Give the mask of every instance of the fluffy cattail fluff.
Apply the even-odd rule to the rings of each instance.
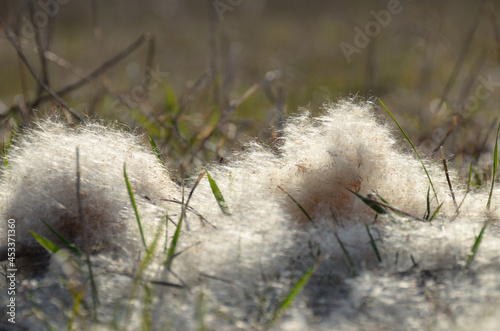
[[[290,119],[284,129],[281,144],[277,152],[256,143],[249,146],[244,153],[234,155],[228,164],[207,167],[223,195],[230,215],[222,213],[205,176],[195,190],[185,214],[174,257],[166,269],[166,259],[181,213],[182,191],[148,149],[140,145],[138,137],[99,124],[87,124],[74,129],[53,121],[41,121],[37,127],[20,136],[7,156],[9,163],[3,171],[0,187],[1,245],[6,244],[6,219],[16,219],[16,240],[29,241],[33,231],[54,241],[58,240],[41,221],[45,221],[80,248],[89,243],[93,248],[91,260],[99,298],[98,321],[91,325],[83,317],[76,321],[81,328],[102,326],[135,329],[152,322],[152,328],[173,328],[246,329],[263,327],[273,322],[277,329],[468,329],[473,326],[494,330],[499,326],[494,314],[500,312],[500,267],[498,219],[499,191],[494,189],[490,210],[486,209],[488,189],[468,194],[458,216],[441,167],[430,161],[425,162],[438,199],[431,188],[428,201],[429,181],[418,159],[400,151],[389,128],[382,123],[369,102],[342,101],[326,106],[322,116],[316,118],[306,114]],[[58,327],[64,327],[68,320],[56,307],[74,304],[71,295],[59,285],[57,274],[86,283],[85,269],[68,274],[67,268],[58,268],[54,257],[48,272],[35,272],[36,281],[27,279],[19,286],[18,312],[25,313],[23,321],[27,327],[39,326],[41,316]],[[281,320],[275,319],[283,301],[298,279],[314,264],[319,264],[307,286]],[[124,161],[136,199],[148,248],[157,239],[158,244],[150,262],[144,265],[146,255],[123,175]],[[405,217],[391,211],[378,216],[349,190],[378,200],[383,199],[394,208],[414,217]],[[88,223],[89,233],[84,237],[77,203],[76,184],[76,146],[80,152],[82,214]],[[464,267],[476,238],[487,220],[488,224],[473,263]],[[463,184],[452,171],[451,180],[459,203],[464,196]],[[35,262],[43,249],[34,245],[31,254],[24,257],[26,265]],[[136,278],[154,286],[154,291],[140,292]],[[422,221],[428,209],[433,212],[443,204],[433,222]],[[58,294],[57,301],[48,301],[47,288]],[[168,282],[184,286],[190,290],[163,286]],[[90,306],[91,296],[88,290],[85,298]],[[38,304],[38,314],[28,313]],[[154,318],[148,319],[149,308]]]
[[[1,186],[2,204],[1,209],[3,219],[16,219],[16,240],[24,241],[27,246],[37,245],[29,232],[34,232],[51,240],[58,239],[42,221],[45,222],[78,247],[83,248],[85,238],[89,247],[98,251],[103,250],[121,248],[123,239],[127,240],[127,228],[138,225],[133,223],[134,218],[124,180],[123,165],[126,163],[130,181],[136,191],[138,207],[150,218],[161,216],[164,211],[147,202],[161,199],[179,199],[179,192],[162,167],[151,153],[138,144],[138,137],[97,124],[92,124],[73,129],[53,120],[47,120],[38,124],[38,127],[23,134],[9,153],[8,166],[4,171]],[[76,152],[77,147],[79,151],[81,181],[80,197],[83,216],[86,220],[87,230],[79,216],[76,187],[76,173],[77,169]],[[1,225],[5,232],[6,223]]]

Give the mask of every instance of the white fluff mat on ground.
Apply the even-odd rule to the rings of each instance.
[[[407,145],[401,133],[388,128],[386,111],[369,102],[344,100],[327,105],[319,118],[307,113],[288,119],[275,149],[254,142],[222,164],[211,164],[190,175],[185,187],[174,180],[143,137],[94,122],[71,127],[56,120],[43,120],[18,135],[7,154],[0,181],[0,242],[3,260],[7,258],[7,239],[14,223],[16,245],[15,324],[20,330],[81,329],[226,330],[268,329],[277,330],[496,330],[500,329],[500,191],[490,186],[468,190],[466,181],[450,168],[449,175],[454,194],[453,198],[441,160],[419,160]],[[2,285],[1,305],[8,313],[10,277]],[[8,259],[1,271],[8,276]],[[4,321],[0,327],[13,326]]]

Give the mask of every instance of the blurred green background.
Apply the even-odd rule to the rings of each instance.
[[[282,126],[281,113],[293,114],[303,107],[316,114],[325,101],[357,95],[361,98],[381,98],[423,153],[432,158],[440,158],[440,154],[432,153],[442,142],[445,151],[467,173],[470,161],[474,163],[478,185],[488,176],[489,165],[481,165],[481,155],[490,155],[493,144],[500,88],[500,36],[498,16],[500,4],[492,1],[355,1],[241,0],[145,0],[99,1],[64,0],[4,1],[0,3],[3,31],[0,35],[0,107],[2,138],[8,140],[12,128],[29,124],[39,114],[66,111],[52,108],[58,104],[49,97],[38,103],[33,101],[46,95],[22,62],[5,33],[11,31],[30,64],[54,91],[59,91],[98,69],[102,71],[80,87],[62,95],[63,99],[79,113],[91,118],[120,121],[140,130],[148,129],[174,167],[188,170],[204,162],[222,159],[252,136],[272,144],[279,135],[275,129]],[[128,52],[126,48],[143,35],[135,50]],[[104,64],[118,54],[123,57],[112,64]],[[379,110],[381,116],[385,121],[388,116]]]

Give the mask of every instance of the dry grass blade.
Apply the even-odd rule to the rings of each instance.
[[[86,263],[88,268],[89,276],[91,287],[93,303],[93,319],[97,318],[97,307],[99,303],[97,288],[95,282],[90,259],[89,234],[88,224],[83,210],[80,191],[81,180],[80,179],[81,175],[80,166],[79,149],[77,146],[76,151],[76,192],[77,196],[78,212],[80,221],[83,225],[84,251],[86,258]]]
[[[51,96],[68,111],[77,119],[82,122],[86,122],[85,118],[79,114],[73,109],[55,92],[46,84],[43,81],[39,76],[35,69],[26,57],[20,46],[13,33],[7,26],[0,15],[0,27],[4,32],[7,37],[15,49],[21,59],[36,80],[39,85]]]
[[[457,80],[458,74],[459,74],[471,45],[474,38],[475,33],[479,25],[481,16],[483,11],[483,6],[484,0],[483,0],[478,10],[478,12],[475,16],[461,50],[458,58],[447,82],[445,86],[441,95],[441,100],[437,109],[440,109],[443,104],[447,99],[450,92],[454,84]]]
[[[120,62],[137,49],[147,40],[147,35],[143,34],[131,44],[124,49],[119,53],[105,62],[100,66],[88,75],[75,83],[67,86],[56,92],[60,95],[64,95],[72,91],[81,87],[87,83],[92,81]]]
[[[486,8],[489,15],[490,21],[492,26],[495,39],[495,46],[497,54],[497,59],[500,63],[500,29],[494,6],[493,1],[489,0],[488,2],[487,0]]]
[[[500,130],[500,123],[497,130],[494,152],[493,169],[492,180],[491,187],[487,204],[487,209],[489,210],[490,208],[492,195],[494,187],[496,174],[497,173],[498,159],[498,141]]]
[[[446,160],[442,146],[441,145],[441,150],[442,160],[445,172],[446,177],[449,187],[454,204],[456,208],[457,213],[458,211],[458,207],[454,193],[452,185],[450,179],[447,165]]]
[[[453,115],[452,122],[449,127],[446,134],[443,138],[437,145],[435,149],[434,148],[433,153],[437,152],[438,149],[442,148],[442,146],[446,140],[450,135],[458,124],[458,117]]]
[[[41,77],[43,82],[49,86],[49,82],[47,66],[47,60],[43,54],[47,48],[45,47],[49,40],[44,44],[42,38],[42,30],[40,26],[34,22],[35,13],[34,2],[29,0],[28,5],[30,16],[32,19],[32,25],[34,28],[34,32],[36,44],[40,61],[41,71]],[[37,93],[39,97],[43,92],[43,87],[39,85]],[[48,28],[44,31],[47,31],[47,39],[49,38],[50,28]],[[49,25],[53,18],[49,15],[48,17]]]
[[[452,221],[456,219],[456,217],[458,217],[460,210],[461,207],[464,202],[466,197],[470,190],[471,181],[472,177],[472,161],[470,164],[469,175],[468,179],[467,188],[463,198],[458,208],[457,212],[455,216],[452,220]]]

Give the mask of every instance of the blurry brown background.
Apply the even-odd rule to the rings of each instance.
[[[59,111],[51,108],[58,103],[49,98],[39,104],[32,101],[44,95],[3,32],[11,30],[28,60],[53,90],[58,91],[98,69],[100,73],[82,86],[62,95],[63,99],[79,113],[95,118],[124,122],[133,127],[146,128],[171,159],[180,160],[176,167],[219,159],[250,137],[256,136],[271,143],[278,135],[273,128],[281,126],[280,112],[295,113],[301,106],[315,113],[324,102],[352,95],[381,98],[419,148],[428,155],[443,141],[446,155],[454,154],[456,163],[467,171],[471,160],[476,166],[477,184],[481,184],[488,171],[477,161],[493,148],[500,88],[500,37],[498,17],[499,4],[492,1],[360,1],[172,0],[123,1],[36,0],[32,1],[1,1],[0,10],[4,31],[0,33],[0,102],[2,137],[7,140],[13,127],[26,125],[33,117],[32,108],[37,108],[36,114]],[[145,32],[146,36],[130,53],[126,49]],[[118,54],[124,55],[112,65],[102,65]],[[36,50],[43,49],[47,59],[42,61]],[[356,51],[346,57],[346,48]],[[382,119],[388,118],[383,110],[379,110]],[[446,139],[447,130],[457,124]]]

